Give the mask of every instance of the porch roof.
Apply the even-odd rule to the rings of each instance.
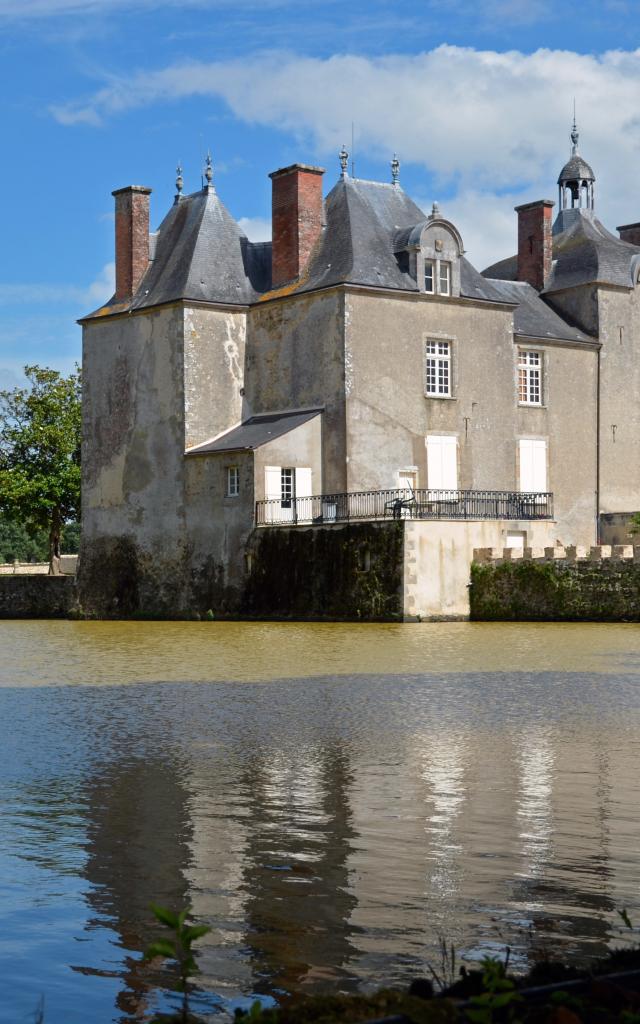
[[[186,455],[195,455],[244,450],[253,450],[295,429],[321,413],[323,408],[256,415],[219,437],[188,450]]]

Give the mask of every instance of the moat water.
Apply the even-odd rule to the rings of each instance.
[[[294,990],[348,991],[407,982],[438,960],[437,945],[442,936],[468,961],[511,947],[511,959],[522,967],[548,950],[582,963],[625,941],[617,911],[623,908],[640,924],[640,629],[636,625],[456,624],[392,625],[5,622],[0,622],[0,1022],[30,1021],[43,998],[45,1024],[144,1020],[172,1003],[164,968],[142,962],[142,950],[162,930],[152,921],[149,902],[192,909],[213,930],[199,945],[202,974],[195,1008],[219,1022],[230,1018],[234,1007]]]

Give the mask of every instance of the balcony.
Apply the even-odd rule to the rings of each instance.
[[[553,518],[553,494],[549,492],[526,493],[522,492],[459,490],[404,490],[398,489],[329,494],[280,500],[256,501],[255,526],[318,525],[359,521],[394,520],[504,520],[519,521],[548,520]]]

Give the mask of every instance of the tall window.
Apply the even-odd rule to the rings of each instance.
[[[291,507],[291,501],[294,495],[294,468],[282,468],[281,470],[281,501],[283,507]]]
[[[435,341],[427,340],[426,345],[426,396],[451,397],[451,352],[450,341]]]
[[[239,466],[229,466],[227,469],[227,496],[231,497],[235,497],[239,495]]]
[[[435,261],[429,260],[425,260],[424,266],[425,278],[425,292],[433,294],[435,291],[435,272],[436,268]]]
[[[439,294],[449,296],[451,288],[451,265],[448,261],[439,260]]]
[[[540,352],[532,350],[526,350],[520,349],[518,355],[518,403],[538,405],[542,404],[542,357]]]

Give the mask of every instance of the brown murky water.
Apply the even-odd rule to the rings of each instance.
[[[150,900],[176,906],[188,904],[214,930],[201,944],[202,988],[197,1008],[223,1021],[237,1004],[295,989],[350,989],[405,982],[425,969],[443,935],[469,960],[510,946],[521,965],[550,947],[583,962],[621,939],[616,910],[624,906],[640,922],[638,773],[640,768],[640,629],[633,625],[457,624],[393,625],[2,622],[0,626],[0,868],[0,986],[0,1022],[27,1019],[44,993],[46,1024],[138,1020],[169,1003],[166,974],[141,962],[141,951],[156,932],[148,910]]]

